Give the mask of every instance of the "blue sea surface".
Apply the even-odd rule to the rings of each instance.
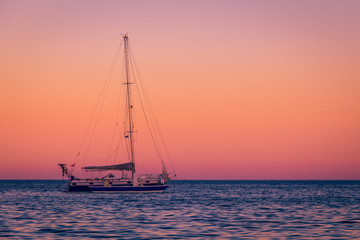
[[[205,239],[360,239],[360,181],[179,181],[170,181],[170,187],[163,193],[70,193],[62,192],[66,181],[36,180],[0,180],[0,239],[85,239],[97,238],[130,239],[182,239],[186,238]]]

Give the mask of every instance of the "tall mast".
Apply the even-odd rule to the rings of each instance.
[[[134,129],[133,123],[132,108],[133,108],[131,100],[131,92],[129,68],[129,54],[128,37],[126,33],[124,37],[123,36],[124,42],[125,63],[126,73],[126,82],[125,80],[127,97],[128,119],[128,124],[130,143],[130,155],[131,161],[133,164],[132,174],[132,178],[134,178],[135,168],[134,150],[133,127]]]

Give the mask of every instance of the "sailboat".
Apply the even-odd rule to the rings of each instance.
[[[126,34],[122,36],[122,41],[117,53],[119,53],[123,48],[124,58],[123,68],[125,73],[123,74],[124,78],[122,85],[124,88],[123,92],[125,93],[124,102],[124,114],[122,135],[123,139],[122,143],[126,149],[126,162],[108,165],[93,165],[80,167],[84,177],[75,176],[74,171],[76,163],[70,164],[58,164],[62,170],[62,176],[70,178],[65,187],[65,191],[72,192],[162,192],[168,188],[167,182],[172,178],[176,176],[174,169],[172,167],[172,173],[168,172],[165,164],[162,158],[166,155],[172,165],[168,152],[165,146],[165,154],[159,155],[162,165],[162,169],[161,173],[155,174],[149,174],[137,175],[137,166],[135,162],[134,137],[135,130],[134,127],[134,110],[132,88],[133,84],[138,84],[134,73],[130,74],[130,70],[134,71],[137,67],[136,62],[134,68],[134,58],[129,43],[129,36]],[[150,123],[149,117],[145,117],[152,140],[157,152],[159,153],[159,142],[166,146],[160,133],[160,140],[156,138],[155,133],[151,132],[150,124],[159,128],[156,121],[154,125]],[[143,102],[140,98],[142,109],[145,115]],[[116,128],[120,125],[116,121]],[[116,153],[120,147],[117,146]],[[77,157],[81,156],[79,151]],[[90,173],[90,177],[85,174]],[[93,141],[90,140],[88,145]]]

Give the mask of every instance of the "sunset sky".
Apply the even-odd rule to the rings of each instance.
[[[0,179],[62,179],[58,163],[71,163],[76,155],[86,128],[123,33],[128,33],[144,81],[146,85],[179,179],[360,179],[360,1],[276,1],[184,0],[124,1],[60,0],[56,1],[0,0]],[[147,160],[139,142],[137,157]]]

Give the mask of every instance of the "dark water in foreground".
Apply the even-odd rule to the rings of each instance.
[[[65,181],[40,181],[0,180],[0,239],[19,239],[44,238],[48,239],[81,238],[148,239],[182,239],[186,238],[207,239],[354,239],[360,239],[360,181],[172,181],[169,189],[162,193],[117,194],[107,193],[66,193],[62,192]]]

